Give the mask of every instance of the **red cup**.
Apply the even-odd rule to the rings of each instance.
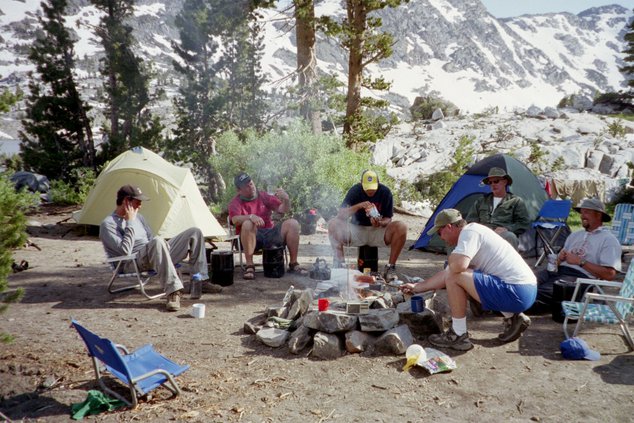
[[[318,310],[320,311],[324,311],[328,310],[329,304],[329,300],[325,298],[321,298],[319,299],[318,300]]]

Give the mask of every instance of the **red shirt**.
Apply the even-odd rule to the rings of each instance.
[[[237,195],[230,201],[228,208],[230,220],[235,216],[252,214],[261,217],[264,221],[264,226],[261,228],[272,228],[273,224],[271,217],[272,211],[276,211],[282,203],[279,198],[266,192],[262,192],[258,191],[258,195],[253,201],[246,201],[242,199]],[[238,225],[237,232],[239,235],[240,229]]]

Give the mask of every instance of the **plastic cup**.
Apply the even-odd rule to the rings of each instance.
[[[318,310],[320,311],[324,311],[328,310],[329,304],[329,300],[325,298],[321,298],[319,299],[318,300]]]
[[[191,314],[194,318],[204,318],[205,316],[205,304],[204,304],[197,303],[192,305],[192,309]]]
[[[419,313],[425,310],[424,301],[424,300],[422,296],[416,295],[411,297],[411,311],[414,313]]]

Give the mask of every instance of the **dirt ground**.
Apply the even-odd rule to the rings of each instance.
[[[535,421],[542,422],[577,421],[633,421],[634,359],[617,327],[586,327],[580,335],[603,355],[600,361],[563,361],[558,347],[563,338],[561,326],[548,315],[532,316],[532,325],[518,341],[501,345],[496,338],[502,328],[501,317],[468,318],[469,331],[475,348],[465,354],[447,350],[459,366],[452,372],[429,376],[421,367],[403,373],[404,356],[369,356],[352,353],[331,361],[312,358],[308,348],[299,355],[291,355],[286,347],[275,349],[263,345],[242,331],[243,323],[269,305],[279,304],[289,286],[315,286],[309,278],[287,275],[280,279],[267,279],[259,272],[255,281],[243,281],[237,271],[234,284],[225,288],[221,294],[205,294],[201,301],[208,307],[204,320],[189,317],[192,301],[185,297],[181,312],[166,313],[163,300],[148,301],[135,291],[112,296],[105,289],[109,275],[99,238],[68,221],[71,210],[46,207],[31,217],[29,229],[31,245],[14,253],[15,261],[28,260],[28,270],[10,275],[9,288],[25,287],[25,298],[0,316],[0,331],[15,335],[15,342],[0,346],[0,412],[13,421],[35,421],[58,422],[70,420],[70,404],[84,401],[88,389],[96,389],[90,360],[77,333],[68,326],[72,317],[93,331],[134,349],[147,343],[177,362],[189,364],[191,368],[177,379],[185,394],[171,399],[168,391],[160,389],[133,410],[126,409],[87,418],[100,421],[311,422]],[[397,269],[408,275],[428,276],[442,267],[443,256],[408,250],[425,223],[421,218],[398,215],[409,224],[408,240]],[[302,237],[299,262],[309,266],[318,257],[332,259],[325,233]],[[387,249],[379,251],[380,267],[385,264]],[[418,340],[422,346],[430,346],[424,338]]]

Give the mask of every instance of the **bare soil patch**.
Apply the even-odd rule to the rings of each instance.
[[[559,355],[559,344],[563,339],[562,327],[547,315],[533,316],[532,325],[518,341],[502,345],[496,340],[502,326],[500,317],[468,318],[468,328],[476,348],[466,353],[447,351],[458,363],[456,371],[430,376],[420,368],[403,373],[404,357],[350,354],[329,362],[312,358],[307,350],[294,356],[284,347],[273,350],[242,332],[243,323],[269,305],[280,303],[288,286],[313,287],[316,281],[286,274],[282,279],[267,279],[259,272],[255,281],[244,281],[236,271],[234,284],[225,288],[221,294],[205,294],[200,302],[206,303],[207,312],[204,320],[189,317],[192,301],[185,297],[181,312],[167,313],[162,300],[147,301],[136,291],[113,296],[105,290],[109,272],[105,264],[103,250],[97,236],[69,220],[72,209],[44,207],[30,218],[29,234],[33,244],[14,253],[15,261],[28,260],[28,270],[10,275],[9,288],[22,287],[27,291],[23,301],[0,316],[0,330],[15,335],[15,342],[0,346],[0,412],[13,420],[58,422],[70,420],[70,404],[83,401],[88,389],[95,389],[91,364],[80,338],[68,325],[73,317],[95,332],[134,349],[151,342],[157,350],[180,363],[192,365],[178,380],[185,394],[172,400],[166,390],[158,390],[135,410],[126,409],[89,418],[102,421],[132,421],[322,422],[522,421],[631,421],[633,414],[634,358],[616,327],[586,327],[581,336],[603,355],[600,361],[565,361]],[[441,268],[445,257],[416,251],[404,251],[397,269],[404,274],[426,277]],[[300,263],[310,265],[318,256],[332,261],[326,235],[320,232],[301,238]],[[421,218],[399,215],[410,227],[406,249],[415,241],[425,222]],[[380,266],[385,264],[387,249],[379,251]],[[441,295],[437,311],[446,310]],[[418,343],[430,346],[423,338]]]

